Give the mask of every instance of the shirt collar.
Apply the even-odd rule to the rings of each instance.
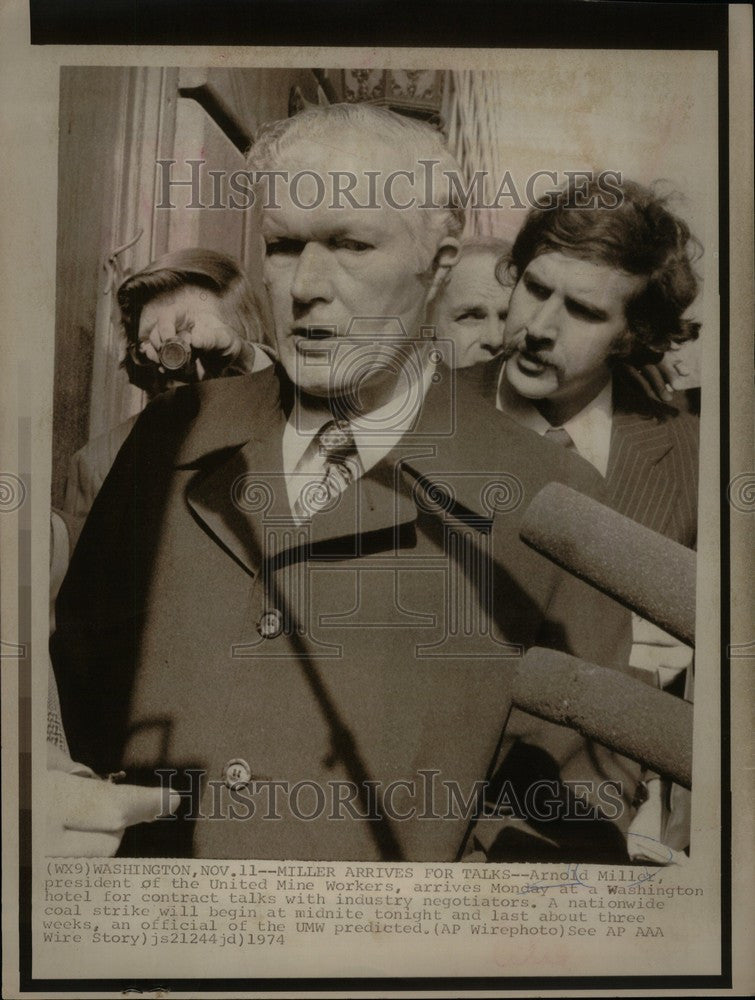
[[[386,403],[360,418],[353,419],[350,424],[363,470],[367,471],[388,454],[408,431],[415,425],[436,366],[427,359],[421,373],[422,377],[407,391],[406,384],[400,384],[392,396]],[[297,396],[284,431],[283,442],[284,471],[287,475],[295,470],[312,440],[326,423],[334,418],[328,410],[309,406]]]
[[[605,477],[609,459],[613,414],[613,397],[612,380],[609,380],[600,393],[578,413],[562,425],[569,434],[578,453],[589,462]],[[529,400],[517,395],[504,376],[505,364],[501,368],[496,399],[497,408],[522,425],[542,435],[552,426]]]

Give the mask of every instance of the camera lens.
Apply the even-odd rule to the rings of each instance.
[[[187,366],[191,356],[191,349],[178,339],[171,339],[164,342],[159,351],[159,357],[161,365],[168,371],[177,371]]]

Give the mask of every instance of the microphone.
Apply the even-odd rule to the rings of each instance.
[[[692,550],[655,532],[602,504],[562,484],[553,482],[541,489],[531,502],[520,527],[520,536],[524,542],[571,573],[586,581],[688,645],[694,645],[696,556]]]
[[[687,788],[691,788],[693,707],[691,703],[650,686],[623,673],[588,663],[556,650],[532,647],[516,667],[513,688],[513,705],[544,720],[566,726],[599,743],[668,777]]]

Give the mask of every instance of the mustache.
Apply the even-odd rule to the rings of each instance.
[[[540,363],[558,369],[559,366],[549,353],[541,351],[537,349],[532,349],[528,347],[527,342],[528,331],[525,327],[523,330],[517,333],[508,344],[504,344],[501,354],[504,360],[509,360],[515,353],[521,353],[530,358],[534,359]]]

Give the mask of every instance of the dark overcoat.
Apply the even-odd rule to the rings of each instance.
[[[71,755],[101,773],[124,769],[131,782],[168,781],[185,792],[181,818],[132,827],[121,853],[227,858],[454,860],[468,837],[469,819],[455,804],[451,784],[465,799],[478,790],[498,755],[508,715],[512,668],[524,648],[553,645],[604,666],[622,668],[630,648],[629,616],[619,606],[528,548],[519,540],[519,526],[529,501],[542,486],[554,479],[598,496],[600,478],[585,462],[553,447],[492,409],[483,411],[475,391],[440,368],[416,422],[390,454],[347,490],[335,506],[297,527],[290,514],[282,469],[282,441],[290,389],[273,368],[256,374],[185,387],[156,399],[137,422],[92,508],[60,593],[52,653]],[[565,777],[617,779],[631,798],[637,769],[564,728],[542,725],[544,746]]]

